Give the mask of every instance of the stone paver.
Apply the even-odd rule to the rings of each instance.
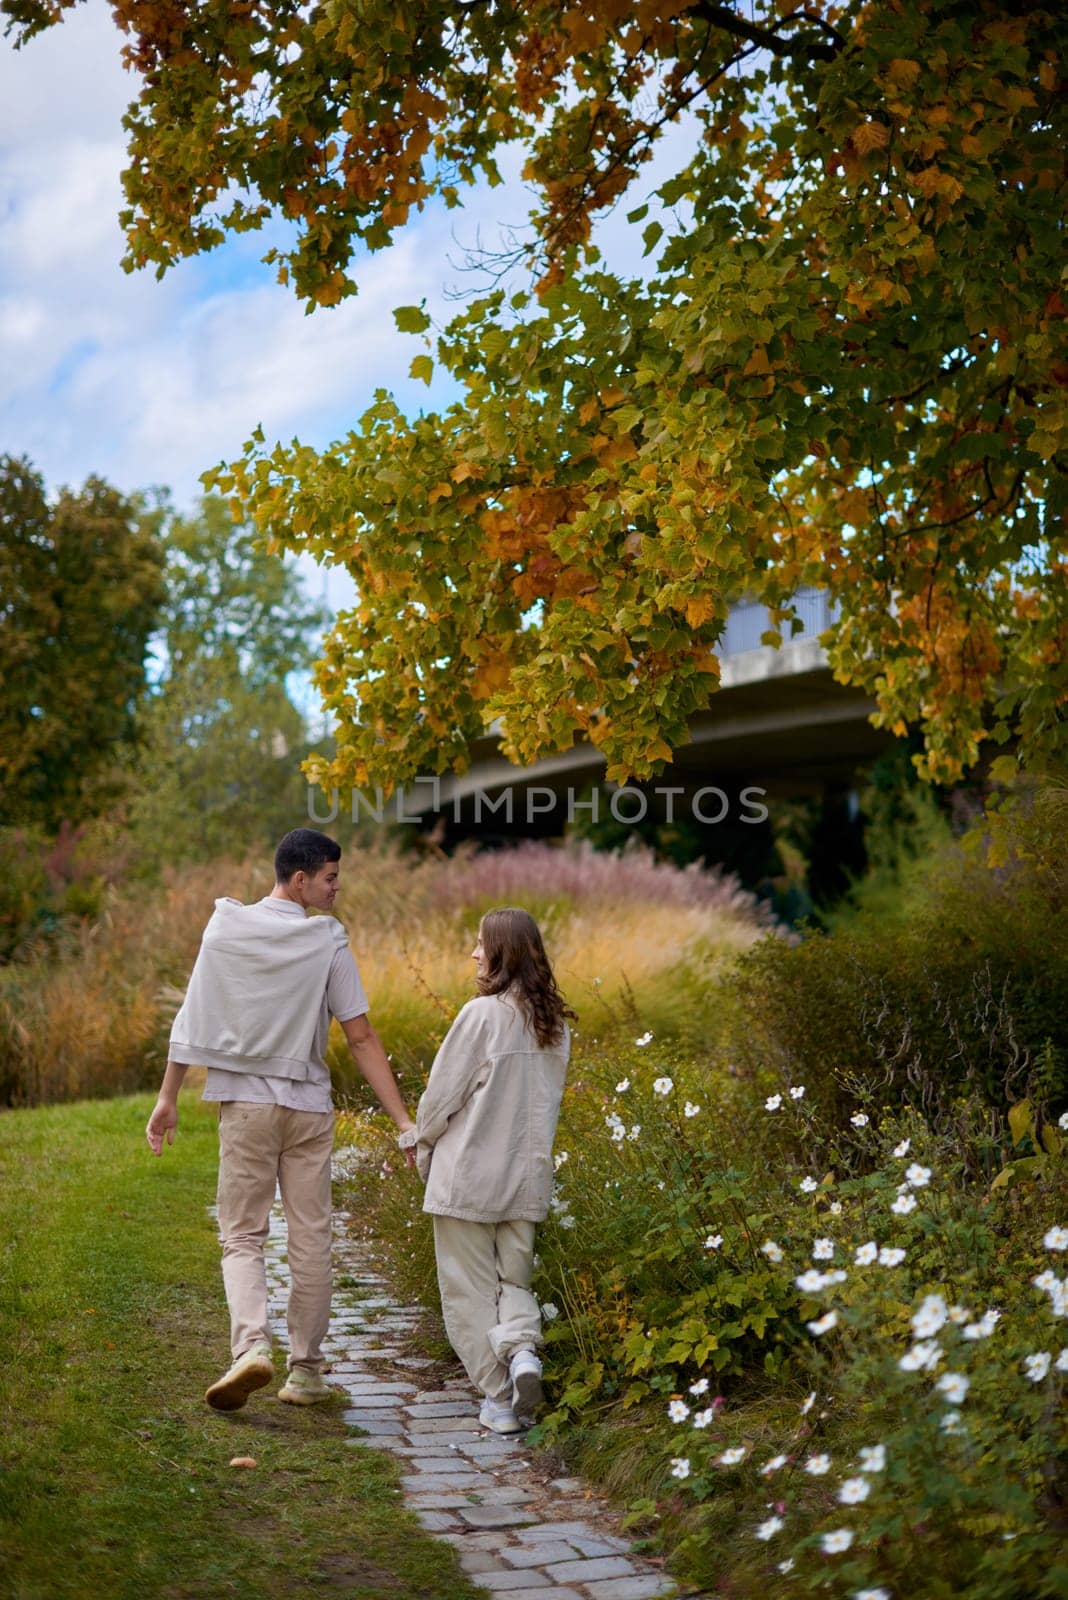
[[[338,1282],[329,1339],[323,1343],[330,1366],[327,1381],[347,1398],[343,1419],[354,1430],[346,1445],[391,1453],[397,1458],[404,1500],[425,1530],[455,1546],[466,1575],[493,1600],[657,1600],[679,1594],[674,1584],[652,1563],[634,1554],[606,1503],[578,1477],[552,1476],[521,1436],[496,1436],[478,1424],[478,1398],[464,1376],[441,1377],[442,1363],[413,1353],[407,1343],[420,1324],[419,1311],[396,1303],[386,1279],[370,1270],[365,1248],[343,1228],[348,1218],[339,1213],[334,1247]],[[287,1278],[285,1220],[276,1206],[267,1247],[269,1305],[274,1331],[284,1339]]]

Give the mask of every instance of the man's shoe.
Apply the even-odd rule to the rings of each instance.
[[[480,1424],[499,1434],[512,1434],[522,1431],[522,1426],[510,1404],[486,1398],[482,1403],[479,1414]]]
[[[517,1416],[533,1417],[542,1403],[542,1364],[531,1349],[520,1349],[513,1354],[509,1367],[509,1374],[512,1384],[512,1408]]]
[[[289,1372],[285,1383],[279,1392],[278,1397],[281,1401],[298,1405],[313,1405],[330,1397],[334,1392],[325,1382],[319,1371],[297,1367]]]
[[[230,1411],[243,1407],[250,1395],[256,1390],[270,1383],[274,1373],[271,1349],[267,1344],[258,1344],[234,1361],[227,1373],[207,1390],[205,1397],[208,1404],[217,1410]]]

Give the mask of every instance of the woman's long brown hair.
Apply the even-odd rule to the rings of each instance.
[[[478,980],[479,992],[484,995],[496,995],[511,990],[525,1019],[542,1047],[558,1044],[563,1036],[565,1018],[574,1018],[576,1014],[565,1002],[557,986],[536,921],[526,910],[519,908],[502,908],[489,911],[482,918],[479,933],[482,942],[486,972]]]

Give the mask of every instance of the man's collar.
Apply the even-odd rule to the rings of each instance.
[[[294,901],[277,896],[265,896],[259,904],[274,908],[278,908],[286,912],[295,913],[303,917],[305,916],[304,908]]]

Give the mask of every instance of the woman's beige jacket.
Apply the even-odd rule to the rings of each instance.
[[[539,1221],[547,1216],[553,1183],[552,1148],[570,1052],[570,1035],[566,1023],[560,1044],[541,1048],[513,999],[503,996],[479,996],[463,1006],[438,1050],[417,1113],[417,1166],[426,1183],[425,1212],[487,1222],[520,1219]]]

